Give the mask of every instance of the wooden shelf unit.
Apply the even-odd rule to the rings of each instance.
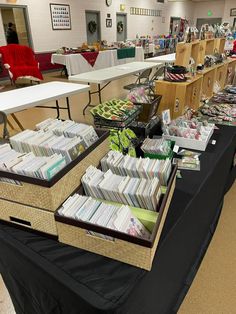
[[[211,67],[213,68],[209,68],[204,71],[203,72],[200,76],[202,76],[203,80],[202,81],[201,96],[208,98],[211,98],[213,95],[213,91],[216,74],[216,67]],[[200,102],[200,97],[199,99],[199,104]]]
[[[200,102],[200,97],[202,82],[202,76],[197,76],[189,81],[179,83],[171,82],[160,80],[156,81],[156,93],[163,96],[158,110],[160,114],[163,110],[170,109],[171,117],[173,119],[183,114],[186,108],[186,107],[190,107],[194,109],[198,109]]]
[[[215,49],[218,53],[222,54],[224,51],[226,40],[225,38],[216,38],[215,40],[214,47],[214,51]]]
[[[163,110],[170,109],[172,119],[176,118],[184,113],[186,107],[189,107],[193,109],[197,109],[199,108],[202,96],[209,98],[213,97],[214,89],[214,85],[217,80],[222,90],[226,85],[230,83],[227,79],[229,73],[234,73],[236,69],[236,59],[229,58],[221,64],[215,65],[210,68],[206,68],[194,78],[185,82],[170,82],[162,80],[156,81],[156,94],[162,95],[162,99],[158,111],[160,114]],[[177,45],[176,56],[176,65],[181,65],[186,66],[189,62],[190,55],[192,57],[200,63],[204,63],[205,54],[213,54],[216,48],[220,54],[225,44],[225,38],[220,38],[216,39],[211,39],[185,44],[182,43]],[[232,76],[231,81],[232,83]]]
[[[217,38],[215,39],[197,40],[191,43],[178,43],[176,49],[176,60],[175,64],[178,65],[187,67],[191,56],[194,60],[196,65],[199,64],[204,64],[204,59],[206,55],[210,55],[214,54],[215,51],[219,53],[223,53],[224,52],[225,42],[225,38]]]
[[[177,65],[187,67],[189,65],[189,61],[192,54],[192,43],[178,43],[176,49],[176,58],[175,65]]]
[[[210,55],[214,54],[215,43],[215,39],[209,39],[204,41],[206,41],[205,55]]]
[[[235,73],[236,69],[236,58],[229,58],[228,62],[227,73],[225,85],[228,85],[232,84],[233,80],[233,74]]]

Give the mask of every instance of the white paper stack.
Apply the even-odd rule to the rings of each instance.
[[[157,178],[160,180],[160,184],[166,186],[171,172],[171,160],[167,159],[166,160],[162,160],[146,158],[137,158],[126,155],[125,156],[121,153],[116,151],[110,151],[102,158],[101,163],[102,169],[104,172],[110,170],[115,174],[123,176],[128,176],[134,178],[139,178],[152,179]]]
[[[76,194],[72,195],[74,196],[69,197],[59,210],[58,213],[62,216],[68,217],[73,219],[87,222],[105,227],[122,232],[129,234],[133,236],[149,239],[150,237],[150,233],[137,218],[133,215],[131,210],[128,206],[105,203],[100,200],[95,199],[87,196],[83,196]],[[105,238],[109,238],[107,236],[99,234],[99,235]]]
[[[142,151],[146,153],[164,155],[168,155],[171,151],[171,141],[163,139],[163,138],[158,139],[154,138],[153,139],[147,138],[143,141],[143,143],[141,147]]]
[[[63,135],[70,138],[77,137],[81,138],[81,142],[82,140],[86,149],[87,148],[92,145],[92,144],[98,140],[98,136],[93,126],[81,123],[77,123],[74,121],[69,120],[61,121],[63,120],[53,119],[50,118],[36,125],[36,130],[41,130],[45,132],[52,131],[55,135],[59,136]]]
[[[33,152],[27,153],[20,153],[11,148],[10,144],[4,144],[0,146],[0,170],[10,172],[16,173],[22,175],[38,178],[49,180],[57,173],[63,168],[65,167],[66,163],[65,158],[60,154],[54,154],[49,157],[36,157]]]
[[[161,188],[159,180],[157,177],[150,179],[129,177],[129,176],[124,177],[119,175],[113,174],[111,170],[104,172],[92,166],[90,166],[82,178],[81,181],[83,185],[86,195],[96,198],[101,199],[107,200],[124,204],[132,206],[151,210],[156,212],[159,201],[161,194]]]
[[[56,136],[53,132],[49,131],[48,132],[38,131],[26,130],[10,138],[10,142],[13,148],[17,151],[21,153],[28,153],[33,152],[37,156],[50,156],[56,154],[60,154],[64,156],[67,164],[76,158],[85,150],[85,146],[83,141],[80,137],[68,138],[64,137],[64,135]]]

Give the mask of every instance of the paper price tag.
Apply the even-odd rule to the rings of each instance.
[[[175,145],[173,149],[173,152],[178,153],[179,149],[179,146],[177,145]]]
[[[170,110],[168,109],[163,111],[162,112],[162,120],[164,125],[170,124],[171,120],[170,115]]]

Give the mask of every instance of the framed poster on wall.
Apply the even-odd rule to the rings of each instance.
[[[55,30],[70,30],[71,28],[71,27],[70,6],[66,4],[58,4],[50,3],[51,18],[52,24],[52,29]]]
[[[231,8],[230,11],[230,16],[236,16],[236,8]]]

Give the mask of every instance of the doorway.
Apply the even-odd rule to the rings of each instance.
[[[25,6],[15,6],[0,5],[0,10],[1,18],[5,35],[6,43],[10,42],[9,41],[9,34],[8,29],[9,23],[13,24],[12,27],[16,33],[16,38],[18,38],[18,43],[21,45],[32,47],[32,43],[31,36],[29,29],[29,24],[27,12],[27,7]]]
[[[222,18],[198,18],[196,24],[196,26],[199,31],[201,30],[201,26],[205,24],[213,25],[214,24],[221,24],[222,22]]]
[[[177,35],[180,33],[181,23],[181,18],[179,17],[171,17],[170,20],[170,32],[172,36]]]
[[[117,36],[117,40],[118,42],[121,41],[125,42],[127,38],[127,15],[124,13],[117,13],[116,16],[116,20]]]
[[[94,43],[100,42],[101,40],[100,21],[100,12],[98,11],[87,11],[85,12],[86,16],[86,24],[87,38],[87,42],[90,46],[91,45]]]

